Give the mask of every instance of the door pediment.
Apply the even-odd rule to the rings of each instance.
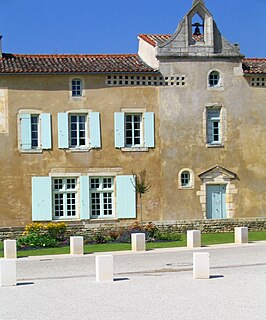
[[[199,178],[203,180],[212,180],[214,181],[219,180],[217,181],[226,180],[232,180],[237,178],[237,175],[234,173],[218,165],[215,166],[207,170],[200,174],[199,173]]]

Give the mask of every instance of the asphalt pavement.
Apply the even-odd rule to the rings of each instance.
[[[17,259],[17,286],[11,287],[0,287],[0,320],[41,320],[46,319],[83,320],[88,319],[129,320],[133,319],[158,320],[186,319],[197,320],[202,319],[231,320],[266,320],[266,241],[241,245],[218,245],[202,248],[193,249],[182,248],[160,249],[153,250],[142,253],[123,252],[105,253],[114,255],[114,283],[97,283],[95,279],[95,254],[90,254],[79,257],[68,255],[21,258]],[[211,278],[206,280],[195,280],[192,276],[192,262],[193,252],[210,252],[210,258]]]

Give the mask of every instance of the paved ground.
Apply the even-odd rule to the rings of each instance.
[[[18,285],[14,287],[0,287],[0,320],[62,319],[67,320],[99,319],[118,320],[144,319],[163,320],[181,319],[199,320],[197,319],[235,320],[266,319],[266,242],[259,242],[246,245],[224,245],[192,250],[184,248],[155,250],[136,254],[129,252],[114,253],[114,283],[96,283],[95,278],[95,256],[91,254],[81,257],[74,257],[69,255],[23,258],[17,259],[17,271]],[[192,275],[192,251],[204,251],[210,253],[211,279],[207,280],[193,280]]]

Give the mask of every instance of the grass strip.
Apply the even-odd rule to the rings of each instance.
[[[84,246],[84,253],[103,252],[118,251],[131,250],[131,244],[127,243],[106,243],[104,244],[89,244]],[[49,255],[64,254],[69,254],[70,250],[70,246],[63,246],[65,247],[47,248],[43,248],[24,250],[18,250],[18,257]],[[215,244],[219,244],[234,243],[234,233],[216,233],[212,234],[202,234],[202,246],[206,246]],[[146,244],[146,248],[148,249],[165,248],[182,247],[186,246],[186,234],[181,234],[181,241],[163,242],[151,242]],[[261,241],[266,240],[266,231],[262,231],[258,232],[249,232],[249,241]],[[3,243],[4,242],[0,241],[0,257],[3,257]]]

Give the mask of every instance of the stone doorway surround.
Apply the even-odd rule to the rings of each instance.
[[[200,201],[202,209],[203,218],[207,220],[207,185],[215,184],[226,185],[226,218],[233,218],[235,214],[234,195],[238,193],[238,190],[232,181],[237,179],[237,175],[234,173],[218,165],[217,165],[198,175],[201,180],[202,184],[200,190],[196,194],[200,197]]]

